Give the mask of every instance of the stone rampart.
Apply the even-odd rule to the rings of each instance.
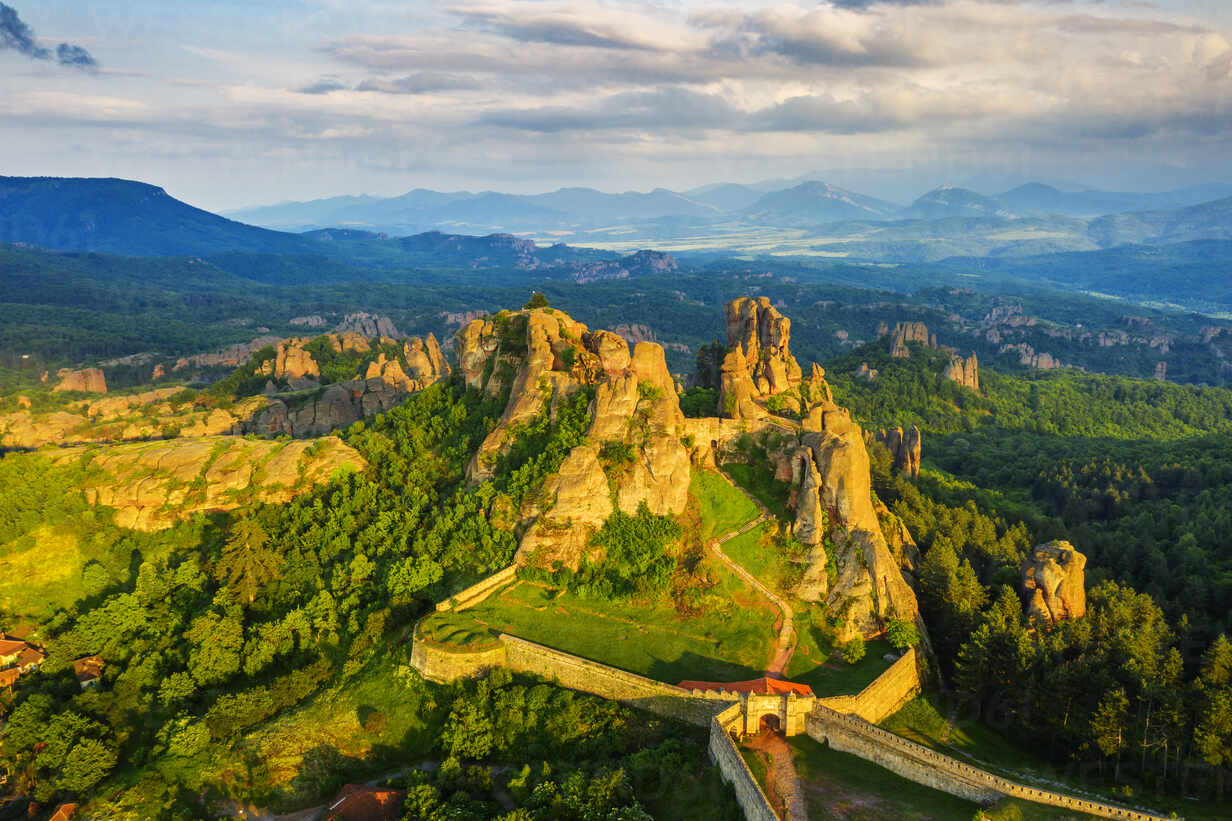
[[[564,687],[590,693],[700,726],[707,726],[712,716],[733,700],[734,696],[715,693],[692,692],[502,633],[500,640],[505,650],[505,666],[517,672],[532,674],[555,681]]]
[[[446,682],[478,676],[495,667],[505,666],[506,654],[505,645],[488,646],[477,650],[456,648],[434,642],[424,638],[415,630],[410,660],[411,665],[426,678],[440,682]]]
[[[453,609],[465,609],[481,602],[502,586],[513,580],[516,576],[517,569],[516,565],[512,565],[484,579],[436,605],[436,612],[447,611]]]
[[[921,691],[918,657],[916,648],[909,648],[906,653],[856,696],[839,696],[820,699],[819,703],[839,713],[854,714],[872,723],[878,723],[894,713]]]
[[[990,773],[884,730],[855,715],[845,715],[819,703],[806,720],[806,731],[813,739],[830,745],[833,749],[857,755],[910,780],[959,797],[985,804],[1008,797],[1085,813],[1101,817],[1129,821],[1164,821],[1164,817],[1027,786]]]
[[[730,736],[729,732],[739,732],[744,724],[744,711],[741,704],[734,704],[711,718],[709,748],[711,758],[717,765],[724,780],[733,785],[737,799],[748,821],[780,821],[768,799]]]

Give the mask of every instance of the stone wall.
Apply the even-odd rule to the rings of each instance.
[[[467,650],[439,644],[423,638],[416,629],[414,637],[410,661],[412,666],[426,678],[440,682],[449,682],[458,679],[478,676],[495,667],[506,665],[506,650],[503,644],[478,650]]]
[[[872,723],[878,723],[894,713],[921,691],[918,656],[916,648],[910,648],[907,652],[856,696],[840,696],[821,699],[819,703],[839,713],[854,714]]]
[[[724,780],[733,785],[737,799],[748,821],[780,821],[764,792],[756,780],[729,734],[729,730],[737,732],[744,723],[744,711],[741,704],[734,704],[710,719],[710,736],[709,747],[710,755],[718,767]]]
[[[806,721],[806,732],[819,743],[827,743],[835,750],[849,753],[870,761],[914,782],[982,804],[992,803],[1004,796],[1108,818],[1130,821],[1164,821],[1164,817],[1026,786],[992,774],[886,731],[855,715],[844,715],[819,703]]]
[[[437,604],[435,609],[439,612],[454,609],[465,609],[481,602],[502,586],[513,580],[516,576],[517,569],[516,565],[511,565],[447,599]]]
[[[707,726],[711,718],[733,700],[731,696],[693,692],[572,655],[509,635],[502,635],[500,639],[506,651],[505,666],[517,672],[532,674],[555,681],[563,687],[586,692],[700,726]]]

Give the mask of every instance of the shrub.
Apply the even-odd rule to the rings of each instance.
[[[864,639],[859,635],[843,644],[841,653],[844,659],[848,664],[854,665],[864,658],[866,654],[866,647]]]

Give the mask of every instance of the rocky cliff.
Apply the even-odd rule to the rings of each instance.
[[[915,594],[902,572],[904,562],[893,554],[883,529],[871,487],[869,460],[863,432],[845,410],[831,404],[815,409],[796,438],[775,454],[779,476],[790,481],[796,512],[793,535],[811,548],[805,572],[795,594],[807,601],[825,602],[841,620],[839,640],[878,632],[889,618],[918,619],[918,606]],[[911,539],[899,522],[901,533],[895,532],[900,549]]]
[[[53,390],[57,392],[72,391],[90,393],[107,393],[107,386],[103,371],[97,368],[87,368],[79,370],[61,369],[57,374],[59,381]]]
[[[942,377],[955,382],[974,391],[979,391],[980,387],[978,369],[978,360],[974,352],[965,359],[957,355],[953,355],[942,373]]]
[[[741,298],[728,303],[726,307],[726,330],[728,347],[720,369],[720,412],[727,417],[741,419],[754,419],[768,416],[764,401],[769,396],[784,396],[784,408],[800,411],[800,400],[788,393],[801,383],[803,374],[799,365],[790,352],[790,320],[780,314],[765,297],[757,298]]]
[[[1037,547],[1024,562],[1022,569],[1022,589],[1029,621],[1051,625],[1063,619],[1081,619],[1086,614],[1085,573],[1086,557],[1066,541],[1054,541]]]
[[[474,321],[460,331],[455,342],[460,367],[468,384],[494,395],[509,389],[505,411],[472,460],[469,471],[473,481],[489,478],[500,454],[509,446],[518,426],[558,407],[561,401],[585,386],[593,387],[587,444],[574,449],[544,489],[538,509],[525,512],[531,522],[522,539],[516,560],[547,567],[557,563],[577,568],[591,536],[617,508],[633,515],[644,501],[654,514],[682,513],[688,501],[690,456],[682,441],[685,422],[661,346],[641,341],[631,351],[624,339],[608,331],[593,331],[562,313],[549,308],[499,314]],[[604,450],[632,454],[631,461],[603,459]]]
[[[449,375],[451,370],[434,336],[411,338],[395,344],[392,340],[371,339],[354,334],[336,334],[328,336],[335,351],[367,355],[368,365],[349,380],[324,386],[319,383],[320,367],[307,347],[309,339],[278,340],[274,358],[263,363],[256,373],[268,377],[265,394],[225,403],[175,387],[72,403],[53,412],[36,412],[26,409],[0,415],[0,447],[31,449],[51,445],[132,441],[159,438],[190,438],[230,434],[255,434],[261,436],[318,436],[399,405],[407,396]],[[378,347],[384,348],[373,358],[371,354]],[[242,353],[245,360],[254,352]]]
[[[875,435],[876,440],[887,448],[893,457],[895,467],[913,477],[918,477],[922,452],[922,434],[918,426],[913,426],[905,431],[900,426],[889,430],[881,430]]]
[[[336,470],[361,470],[366,466],[361,456],[334,436],[314,441],[276,442],[227,437],[206,437],[197,439],[72,448],[55,451],[51,458],[58,462],[84,460],[91,473],[83,488],[88,502],[116,509],[115,521],[119,526],[148,531],[164,529],[196,513],[234,509],[250,502],[284,502],[328,480]]]
[[[908,343],[915,343],[933,349],[938,348],[936,335],[931,333],[923,322],[898,322],[892,332],[885,329],[891,340],[890,349],[892,358],[910,358]],[[879,330],[879,335],[886,335],[880,333],[883,323]]]

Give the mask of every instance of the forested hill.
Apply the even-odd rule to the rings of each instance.
[[[857,348],[827,363],[827,372],[838,399],[862,422],[874,428],[917,425],[934,434],[994,428],[1070,437],[1167,440],[1190,436],[1232,431],[1232,391],[1220,388],[1177,385],[1169,382],[1083,372],[1072,369],[1006,374],[985,366],[980,369],[981,390],[977,393],[941,377],[950,354],[913,345],[910,359],[892,360],[884,340]],[[855,375],[863,363],[879,373],[873,381]]]
[[[940,377],[949,354],[911,344],[911,357],[892,361],[884,343],[874,343],[829,362],[826,370],[837,399],[870,428],[918,425],[922,430],[925,469],[918,487],[935,501],[962,506],[970,500],[987,513],[1026,524],[1035,542],[1064,536],[1089,555],[1088,576],[1093,580],[1114,579],[1151,594],[1174,624],[1186,620],[1189,638],[1200,644],[1232,626],[1232,553],[1225,536],[1232,527],[1232,462],[1232,391],[1068,370],[1012,375],[981,367],[979,393]],[[973,566],[981,567],[979,537],[958,537],[959,553],[970,549]],[[872,381],[853,374],[864,362],[879,373]]]
[[[52,249],[138,255],[208,255],[228,251],[280,253],[310,253],[316,244],[306,238],[235,222],[183,203],[156,186],[119,179],[88,179],[0,177],[0,242],[21,243]]]

